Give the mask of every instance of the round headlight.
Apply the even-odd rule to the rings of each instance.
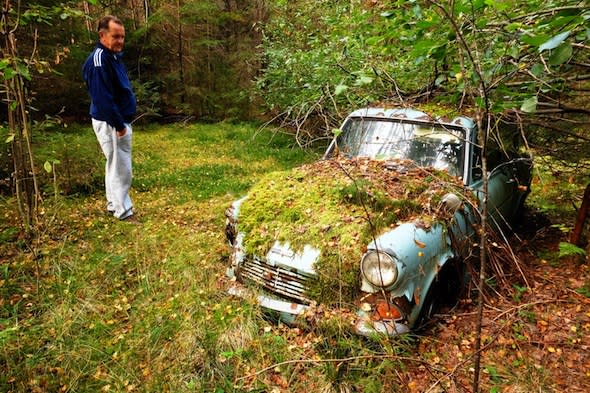
[[[377,287],[387,287],[394,283],[397,279],[398,274],[396,262],[389,254],[379,251],[368,251],[363,257],[361,261],[361,271],[366,280],[371,284]]]

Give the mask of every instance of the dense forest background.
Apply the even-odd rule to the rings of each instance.
[[[589,6],[583,1],[421,1],[379,1],[375,0],[311,1],[215,0],[193,1],[101,0],[60,2],[40,0],[29,2],[5,1],[6,16],[18,39],[18,53],[27,69],[31,114],[37,121],[58,115],[67,120],[85,120],[88,100],[79,69],[96,40],[95,23],[98,17],[110,13],[120,16],[127,26],[126,61],[137,92],[141,109],[139,115],[147,120],[172,120],[185,117],[197,120],[257,119],[282,121],[284,125],[305,133],[321,133],[334,127],[351,108],[379,103],[391,105],[407,102],[441,102],[454,109],[488,106],[495,113],[508,114],[530,123],[557,126],[554,120],[577,114],[588,115],[587,99],[590,62],[589,39]],[[564,130],[577,141],[584,140],[576,129],[578,118],[570,119]]]
[[[71,1],[56,5],[54,1],[29,2],[18,9],[13,5],[11,17],[20,19],[20,25],[16,33],[19,38],[19,53],[36,64],[31,69],[30,91],[34,110],[31,115],[38,120],[58,115],[68,120],[83,120],[87,114],[88,100],[80,70],[81,65],[96,43],[96,20],[104,14],[117,14],[125,23],[127,32],[125,56],[130,75],[138,94],[141,115],[149,119],[173,116],[191,116],[195,119],[222,119],[232,117],[245,119],[250,117],[248,93],[250,83],[259,71],[261,31],[260,24],[267,15],[262,1],[157,1],[127,0],[123,1]]]

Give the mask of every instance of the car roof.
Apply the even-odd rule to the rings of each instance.
[[[432,116],[422,111],[411,108],[403,108],[399,107],[393,108],[368,107],[366,108],[358,109],[349,114],[347,118],[358,117],[362,117],[392,119],[403,119],[420,122],[435,122],[446,125],[471,129],[475,128],[475,122],[471,118],[464,116],[458,116],[451,119],[446,117],[440,117]]]

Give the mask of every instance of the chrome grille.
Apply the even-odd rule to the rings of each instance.
[[[305,294],[311,280],[315,277],[301,272],[294,269],[292,270],[277,266],[272,266],[257,258],[247,257],[240,266],[239,275],[245,283],[250,282],[260,286],[275,295],[283,298],[287,298],[305,304],[310,304],[311,300]]]

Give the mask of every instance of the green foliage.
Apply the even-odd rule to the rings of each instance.
[[[590,163],[583,155],[583,149],[576,144],[564,146],[564,153],[571,162],[547,156],[539,156],[535,158],[535,176],[532,186],[533,191],[527,199],[528,204],[546,215],[552,222],[552,226],[565,234],[570,232],[575,221],[576,212],[571,206],[579,204],[579,198],[583,195],[585,186],[590,182],[590,173],[587,169]]]
[[[81,41],[89,35],[83,22],[85,14],[80,1],[72,0],[59,2],[43,0],[20,2],[19,7],[12,7],[11,16],[18,19],[19,28],[14,32],[18,42],[20,56],[24,67],[17,67],[18,71],[27,81],[27,98],[28,110],[32,119],[43,119],[47,115],[55,115],[64,111],[70,116],[88,112],[88,101],[80,74],[81,63],[87,54],[87,48],[80,49],[84,54],[78,57]]]
[[[521,301],[522,296],[526,293],[527,289],[527,287],[525,286],[521,286],[516,284],[512,284],[515,291],[514,290],[513,297],[514,302],[518,303],[522,302]]]
[[[264,29],[265,33],[263,44],[265,55],[264,74],[256,81],[260,96],[271,113],[280,114],[288,124],[297,120],[309,120],[310,124],[321,126],[316,122],[321,118],[326,118],[326,124],[321,123],[326,134],[330,128],[324,126],[337,124],[332,119],[333,115],[352,106],[362,106],[388,95],[393,87],[384,85],[375,65],[387,64],[394,68],[398,63],[393,60],[398,51],[391,48],[384,53],[383,47],[372,47],[366,44],[382,25],[379,17],[366,12],[359,1],[314,2],[306,1],[275,3]],[[382,74],[393,71],[389,69]]]
[[[587,256],[585,250],[573,244],[566,242],[560,242],[559,245],[559,253],[558,257],[561,258],[573,256],[579,257],[583,257]]]
[[[560,263],[560,261],[558,257],[558,253],[550,250],[544,249],[536,251],[536,256],[542,261],[548,262],[550,266],[555,267],[559,267]]]
[[[22,24],[27,25],[31,24],[36,25],[44,24],[50,26],[57,22],[72,18],[80,18],[84,16],[83,11],[78,8],[79,1],[66,1],[56,5],[42,5],[43,1],[37,0],[38,1],[27,4],[27,7],[21,15],[21,20]],[[15,11],[14,7],[11,11]]]
[[[575,1],[544,1],[532,0],[511,4],[508,8],[505,2],[457,1],[451,3],[423,2],[406,2],[316,1],[301,0],[286,2],[276,2],[265,28],[264,46],[266,62],[264,73],[258,80],[258,87],[267,107],[272,113],[281,115],[286,125],[300,127],[304,124],[318,132],[318,118],[329,124],[353,108],[370,104],[434,99],[454,105],[469,104],[491,109],[495,113],[519,109],[526,113],[536,113],[541,103],[547,106],[548,95],[567,95],[568,80],[585,71],[578,66],[589,61],[588,51],[581,50],[588,41],[588,10]]]
[[[152,120],[155,116],[156,120],[162,114],[162,98],[159,92],[159,87],[157,81],[149,80],[144,82],[136,81],[132,81],[133,87],[137,100],[137,110],[142,116],[142,124],[147,120]]]
[[[40,189],[47,195],[51,195],[57,192],[63,195],[70,195],[78,193],[90,194],[103,188],[104,180],[104,159],[98,143],[90,125],[84,126],[74,125],[65,129],[62,125],[55,124],[43,129],[36,127],[35,146],[35,153],[39,163],[39,181]]]

